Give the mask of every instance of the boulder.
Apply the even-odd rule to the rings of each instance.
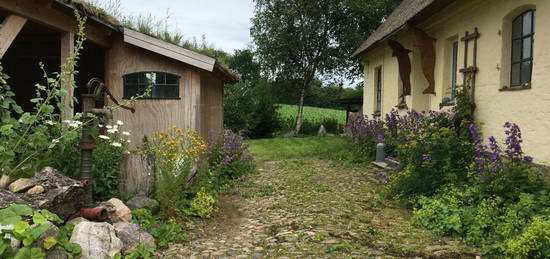
[[[7,239],[10,241],[10,245],[11,247],[14,251],[19,249],[21,246],[21,241],[17,239],[10,234],[9,234],[0,235],[0,238],[3,238],[2,237]],[[6,226],[0,226],[0,232],[1,234],[2,230],[13,230],[14,226],[13,225],[10,225]]]
[[[8,187],[8,188],[10,191],[15,193],[24,192],[29,189],[35,186],[35,182],[32,179],[28,178],[20,178],[11,183]]]
[[[141,194],[135,196],[126,202],[126,204],[131,210],[142,209],[142,208],[151,210],[153,213],[157,213],[159,209],[159,202],[153,199],[147,197],[146,195]]]
[[[90,221],[82,217],[78,217],[73,219],[72,219],[66,222],[66,224],[72,224],[76,226],[77,225],[83,222],[88,222]]]
[[[120,222],[131,222],[132,220],[132,214],[130,209],[120,200],[116,198],[113,198],[101,204],[106,207],[109,211],[109,221],[113,223]]]
[[[44,192],[45,191],[44,187],[40,185],[37,185],[33,187],[26,192],[27,194],[32,195],[40,194]]]
[[[327,135],[327,131],[325,127],[323,126],[325,125],[321,125],[318,131],[318,136],[321,136],[322,137]]]
[[[140,244],[146,248],[155,248],[156,246],[153,236],[146,232],[139,229],[140,228],[138,224],[133,224],[126,222],[119,222],[114,225],[116,233],[118,238],[120,238],[123,244],[122,252],[124,253],[135,250]]]
[[[75,226],[71,237],[70,242],[79,244],[82,249],[81,259],[104,259],[113,258],[117,253],[121,252],[123,244],[121,240],[116,235],[114,227],[108,223],[102,222],[103,223],[89,222],[83,222]]]
[[[81,198],[85,197],[85,189],[79,181],[74,180],[59,173],[54,169],[50,167],[45,167],[29,180],[34,184],[28,188],[38,185],[43,187],[44,191],[38,194],[16,193],[10,192],[6,190],[0,189],[0,209],[5,208],[14,203],[27,205],[34,209],[46,209],[56,214],[63,219],[67,219],[81,209],[85,201]]]
[[[9,180],[11,180],[9,176],[4,174],[0,177],[0,189],[4,189],[8,187],[8,185],[12,182]]]

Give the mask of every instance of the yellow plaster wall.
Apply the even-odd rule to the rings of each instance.
[[[472,32],[476,26],[482,36],[478,40],[477,65],[479,69],[477,76],[475,97],[477,106],[476,117],[481,123],[485,137],[493,135],[502,139],[504,134],[502,126],[507,121],[517,123],[523,131],[525,151],[536,158],[537,162],[550,164],[550,87],[548,83],[550,79],[550,34],[545,32],[550,24],[550,1],[546,0],[459,0],[448,7],[419,26],[437,40],[436,45],[436,96],[418,94],[428,85],[420,69],[418,50],[414,49],[411,57],[413,72],[411,76],[413,91],[408,106],[418,110],[429,109],[438,110],[450,81],[449,62],[450,48],[448,39],[458,36],[463,37],[466,31]],[[507,25],[512,17],[532,7],[536,8],[534,55],[534,63],[532,77],[532,89],[519,91],[498,91],[504,86],[509,84],[509,34]],[[391,51],[380,56],[380,49],[389,49],[384,45],[365,53],[364,61],[370,63],[385,64],[383,92],[383,113],[387,113],[397,103],[392,96],[385,93],[395,92],[400,84],[394,80],[388,80],[387,77],[398,75],[396,58],[391,57]],[[365,110],[365,114],[372,114],[374,92],[372,76],[374,67],[366,66]],[[459,46],[458,69],[464,66],[464,45],[461,41]],[[402,43],[408,36],[409,32],[403,32],[396,38]],[[462,84],[462,76],[459,72],[457,83]],[[469,60],[472,60],[472,44],[470,44]],[[412,47],[405,41],[406,48]]]

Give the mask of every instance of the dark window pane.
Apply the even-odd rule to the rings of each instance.
[[[138,83],[141,84],[149,84],[149,79],[148,81],[147,74],[145,73],[139,73],[137,74],[138,76]]]
[[[137,84],[138,82],[137,74],[132,74],[124,76],[125,83],[132,84]]]
[[[522,40],[515,40],[513,41],[512,52],[512,62],[516,62],[521,60],[521,46]]]
[[[171,98],[178,98],[179,96],[179,87],[175,86],[167,86],[165,87],[166,91],[166,97]]]
[[[523,51],[522,58],[524,59],[531,58],[532,56],[531,52],[532,50],[532,38],[530,37],[528,37],[523,39]]]
[[[518,63],[519,64],[514,64],[512,65],[511,78],[511,84],[512,86],[516,86],[520,85],[520,64]]]
[[[527,35],[531,33],[532,33],[532,12],[530,11],[526,13],[525,13],[523,17],[523,35]]]
[[[170,84],[174,85],[178,84],[179,86],[179,77],[175,75],[169,74],[167,74],[166,77],[166,84]]]
[[[528,83],[531,81],[531,61],[521,62],[521,84]]]
[[[131,98],[137,94],[138,90],[138,86],[133,84],[126,84],[124,87],[124,95],[123,93],[124,98],[128,99]]]
[[[166,73],[156,73],[156,84],[166,84]]]
[[[522,17],[520,16],[513,21],[512,30],[512,34],[514,39],[522,36]]]

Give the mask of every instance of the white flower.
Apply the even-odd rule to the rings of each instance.
[[[117,119],[116,124],[120,126],[124,125],[124,122],[120,120],[118,120]]]
[[[118,132],[118,129],[116,128],[111,128],[113,129],[109,129],[106,131],[110,134],[112,134]]]
[[[100,128],[103,128],[103,125],[102,124],[98,124],[99,129]]]
[[[98,137],[102,139],[109,140],[110,138],[108,136],[104,135],[99,135]]]
[[[55,122],[54,122],[50,120],[49,120],[45,122],[46,124],[51,125],[55,125]]]
[[[113,127],[110,125],[109,125],[104,126],[108,129],[112,129]]]
[[[68,124],[69,127],[74,128],[78,128],[81,124],[82,126],[82,122],[80,121],[69,121]]]
[[[122,135],[126,136],[130,136],[132,134],[128,131],[124,131],[123,130]]]
[[[114,142],[110,144],[113,146],[116,147],[122,147],[122,144],[117,142]]]
[[[53,139],[52,142],[52,144],[55,144],[59,143],[59,139]]]
[[[126,140],[127,143],[131,143],[131,140]]]

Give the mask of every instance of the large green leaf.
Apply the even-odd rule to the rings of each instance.
[[[22,216],[29,216],[33,214],[33,212],[31,208],[27,205],[17,204],[12,204],[8,209],[12,211],[17,215]]]
[[[43,251],[39,248],[34,248],[30,249],[26,247],[19,249],[17,253],[14,258],[15,259],[41,259],[45,258],[45,255]]]
[[[30,226],[29,223],[28,223],[24,221],[18,221],[14,226],[14,232],[18,234],[22,234],[25,233]]]

